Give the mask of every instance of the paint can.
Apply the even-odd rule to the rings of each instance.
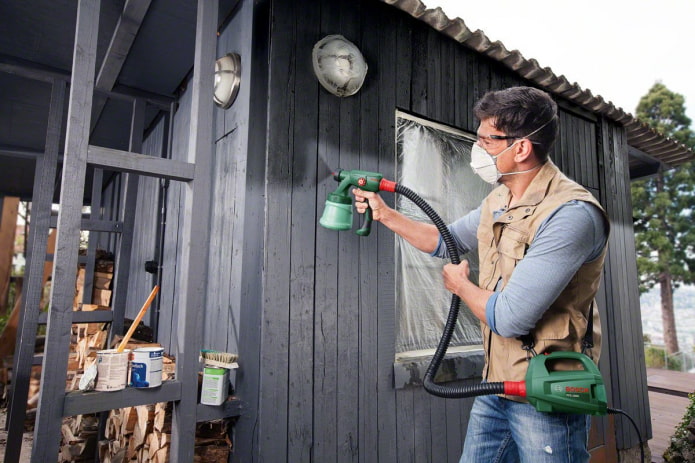
[[[131,380],[130,385],[137,388],[151,388],[160,386],[162,382],[163,347],[143,347],[134,349],[131,364]]]
[[[117,391],[125,388],[128,380],[128,372],[130,349],[126,349],[122,352],[118,352],[117,349],[110,349],[97,351],[97,380],[95,388],[96,391]]]
[[[201,398],[200,403],[206,405],[220,405],[226,401],[228,395],[229,379],[229,371],[225,368],[221,368],[209,366],[206,365],[203,370],[203,378],[201,392]]]

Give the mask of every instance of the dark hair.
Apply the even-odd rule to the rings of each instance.
[[[533,143],[534,153],[538,159],[544,162],[547,158],[558,134],[557,105],[546,92],[532,87],[513,87],[502,90],[488,92],[474,105],[474,115],[481,121],[485,119],[492,119],[494,127],[510,136],[527,138]],[[528,135],[537,130],[536,134]]]

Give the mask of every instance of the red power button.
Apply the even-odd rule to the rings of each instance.
[[[360,177],[357,182],[359,187],[365,186],[367,182],[366,178],[364,177]]]

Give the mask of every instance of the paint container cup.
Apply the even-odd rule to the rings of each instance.
[[[201,395],[201,404],[208,405],[220,405],[227,400],[229,384],[229,370],[222,368],[208,366],[206,365],[203,370],[203,377]]]
[[[151,388],[160,386],[162,382],[163,347],[144,347],[134,349],[133,352],[131,366],[131,374],[130,385],[137,388]]]
[[[96,391],[117,391],[125,388],[128,380],[128,372],[130,349],[126,349],[122,352],[118,352],[116,348],[105,350],[97,351],[97,380],[95,388]]]

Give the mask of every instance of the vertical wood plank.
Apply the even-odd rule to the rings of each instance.
[[[183,206],[185,213],[182,232],[182,257],[186,270],[180,281],[177,296],[180,302],[177,320],[177,337],[176,376],[182,383],[181,400],[174,403],[172,429],[176,438],[172,439],[171,456],[177,461],[192,461],[196,426],[198,356],[202,340],[202,319],[205,307],[205,283],[207,279],[207,271],[211,192],[209,185],[212,173],[213,138],[213,105],[210,100],[213,93],[213,79],[209,76],[215,61],[218,0],[199,0],[196,23],[196,35],[192,89],[191,122],[189,129],[188,161],[196,164],[195,180],[186,184]]]
[[[271,48],[269,125],[273,128],[268,137],[266,184],[266,212],[267,227],[264,246],[264,317],[261,336],[261,383],[259,411],[263,427],[260,434],[260,451],[261,459],[273,460],[278,455],[286,455],[289,437],[287,420],[288,404],[289,299],[290,295],[290,259],[287,249],[291,242],[291,178],[294,113],[294,76],[293,69],[297,58],[294,53],[295,25],[293,6],[284,2],[272,2],[272,35]]]
[[[89,109],[92,105],[100,4],[97,0],[81,0],[78,6],[66,137],[57,232],[45,351],[41,379],[41,390],[36,421],[32,462],[36,463],[55,460],[58,450],[69,347],[69,342],[77,263],[82,202],[83,200],[90,121]]]
[[[336,315],[337,352],[335,381],[337,394],[336,409],[336,462],[358,462],[359,430],[359,408],[347,404],[359,404],[359,376],[354,373],[359,371],[359,321],[362,310],[361,291],[369,291],[369,285],[362,286],[360,252],[363,246],[373,243],[372,236],[360,238],[351,231],[339,234],[339,285]],[[378,87],[375,79],[383,65],[378,54],[377,30],[364,28],[364,18],[374,14],[374,8],[366,2],[341,2],[340,19],[340,28],[359,48],[367,61],[370,71],[361,90],[355,95],[340,100],[339,134],[340,158],[341,165],[347,169],[358,168],[368,170],[371,166],[364,164],[365,159],[376,158],[370,153],[363,152],[360,143],[363,128],[359,126],[362,118],[375,121],[374,107],[370,99]],[[362,216],[354,212],[354,222],[361,224]]]
[[[122,174],[124,181],[123,205],[120,219],[123,224],[123,229],[117,242],[114,274],[112,304],[113,320],[111,327],[111,336],[124,333],[124,319],[126,308],[133,242],[138,194],[139,174]],[[130,133],[129,151],[138,153],[142,152],[145,115],[145,101],[137,98],[133,103],[133,108]]]
[[[251,102],[267,101],[269,97],[269,62],[271,73],[275,64],[270,59],[270,33],[271,13],[269,0],[243,2],[241,11],[242,19],[252,24],[252,34],[247,37],[251,44],[249,71],[249,111],[247,132],[248,150],[245,167],[244,189],[245,197],[240,263],[242,270],[239,283],[240,316],[239,321],[239,354],[244,364],[244,368],[237,377],[237,393],[249,407],[239,418],[235,427],[235,441],[243,443],[232,455],[232,461],[242,463],[261,460],[261,435],[265,433],[265,419],[283,419],[264,415],[260,406],[261,384],[261,369],[265,367],[261,362],[261,345],[265,342],[263,325],[265,317],[264,279],[264,269],[266,213],[266,162],[268,154],[269,119],[268,104],[251,104]]]
[[[428,46],[427,48],[428,27],[422,23],[417,23],[413,25],[412,34],[412,53],[411,58],[412,62],[411,87],[411,98],[410,111],[419,115],[423,115],[427,114],[428,101],[430,97],[428,93],[429,88],[428,83],[429,76],[428,75]]]
[[[288,436],[288,461],[310,461],[313,443],[313,416],[314,366],[315,268],[317,213],[316,181],[317,173],[317,148],[314,142],[318,137],[318,90],[311,64],[311,51],[314,43],[319,39],[320,11],[315,2],[303,1],[294,4],[296,29],[294,70],[296,91],[293,92],[295,113],[292,139],[289,144],[292,155],[290,179],[291,187],[287,194],[291,206],[289,254],[289,287],[288,394],[288,414],[287,418]]]
[[[51,99],[48,117],[48,123],[44,155],[39,157],[36,162],[32,200],[32,212],[25,272],[26,276],[22,298],[22,307],[17,335],[13,368],[13,385],[9,404],[7,421],[8,431],[5,461],[18,461],[20,456],[30,376],[35,347],[36,333],[41,300],[44,268],[50,225],[51,206],[54,193],[54,185],[57,169],[60,140],[63,124],[63,113],[66,91],[66,83],[61,80],[55,80],[52,86]]]
[[[614,401],[613,406],[624,410],[631,415],[636,422],[644,438],[650,439],[651,433],[644,362],[637,288],[631,285],[611,284],[617,281],[637,281],[634,245],[634,238],[631,221],[631,205],[629,197],[625,192],[629,190],[629,169],[627,165],[627,150],[623,131],[602,119],[601,124],[601,139],[605,169],[603,179],[602,200],[611,220],[611,234],[609,238],[606,270],[606,294],[608,302],[606,325],[603,329],[610,362],[610,382]],[[626,419],[616,419],[616,442],[619,450],[637,445],[637,438]],[[641,375],[633,373],[642,370]]]
[[[393,363],[395,356],[396,320],[394,266],[394,234],[382,226],[376,226],[376,252],[367,248],[360,267],[376,271],[374,275],[366,273],[364,278],[378,283],[375,289],[363,293],[365,312],[374,311],[369,316],[372,324],[375,318],[376,333],[374,341],[376,350],[376,365],[377,405],[379,450],[377,460],[382,461],[395,461],[397,453],[397,433],[398,427],[396,394],[393,387]],[[378,166],[376,170],[391,179],[395,179],[395,112],[397,95],[409,93],[413,98],[416,92],[414,87],[398,90],[387,70],[401,65],[392,63],[379,74],[379,81],[377,134],[370,126],[362,125],[362,151],[366,153],[378,153]],[[395,36],[384,27],[384,35],[380,42],[383,59],[393,59],[387,50],[393,46]],[[380,4],[378,19],[381,23],[388,24],[391,17],[391,11],[385,4]],[[394,206],[394,195],[383,194],[388,204]],[[415,71],[414,61],[411,69]],[[364,354],[373,356],[374,352]],[[371,305],[375,299],[376,306]],[[370,327],[368,333],[375,328]],[[371,393],[369,389],[364,392]]]
[[[342,259],[341,247],[344,242],[344,235],[352,233],[348,231],[340,233],[325,229],[317,229],[316,289],[315,324],[316,322],[314,363],[315,375],[313,422],[315,443],[312,456],[317,461],[335,461],[338,457],[337,443],[338,439],[337,423],[339,417],[337,381],[338,367],[338,321],[340,302],[339,298],[343,290],[341,281],[342,271],[348,269]],[[341,136],[341,99],[329,93],[324,88],[319,88],[319,157],[324,160],[331,169],[342,168],[351,169],[350,161],[342,156]],[[359,47],[359,39],[341,29],[341,5],[336,2],[321,2],[321,36],[339,32]],[[327,194],[336,188],[337,184],[331,176],[325,179],[319,192],[318,204],[325,202]]]

